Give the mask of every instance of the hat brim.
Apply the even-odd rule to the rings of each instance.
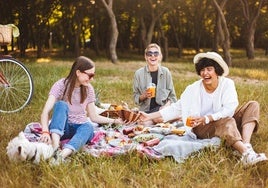
[[[198,63],[200,59],[205,58],[211,59],[218,63],[222,68],[223,69],[223,73],[222,76],[227,76],[229,73],[229,68],[225,61],[224,61],[220,55],[215,52],[208,52],[204,53],[200,53],[196,55],[195,56],[193,60],[194,64]]]

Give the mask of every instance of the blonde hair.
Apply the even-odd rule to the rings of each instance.
[[[162,60],[162,55],[161,48],[158,44],[154,43],[150,43],[152,44],[149,44],[146,48],[144,53],[146,57],[146,53],[152,48],[157,48],[159,52],[160,58],[160,63]]]

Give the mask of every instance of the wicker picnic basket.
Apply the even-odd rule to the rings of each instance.
[[[133,122],[137,122],[140,116],[140,114],[141,113],[130,110],[122,109],[124,110],[107,110],[101,113],[100,115],[107,117],[114,118],[120,118],[124,121],[129,123],[130,122],[135,123]]]
[[[12,27],[4,25],[0,25],[0,44],[5,45],[10,44],[12,40]]]

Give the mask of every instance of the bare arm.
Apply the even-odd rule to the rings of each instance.
[[[43,134],[41,135],[40,140],[41,142],[50,143],[51,143],[51,140],[49,134],[48,135],[49,129],[48,130],[49,114],[51,110],[52,110],[54,105],[56,101],[56,99],[53,95],[49,95],[49,96],[46,102],[41,115],[41,120],[42,130]]]
[[[124,123],[121,118],[115,119],[105,117],[98,114],[97,115],[95,104],[93,102],[88,104],[86,109],[88,113],[88,115],[91,121],[101,124],[109,123],[122,124]]]
[[[162,117],[159,111],[151,113],[139,112],[141,113],[140,120],[143,121],[147,121],[159,118],[163,118]]]

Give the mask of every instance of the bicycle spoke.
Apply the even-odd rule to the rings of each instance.
[[[1,101],[0,106],[0,112],[15,112],[21,109],[27,105],[31,99],[33,91],[33,85],[31,76],[26,68],[21,63],[16,60],[12,59],[0,59],[0,72],[2,72],[5,79],[8,83],[9,84],[8,86],[4,85],[0,85],[0,97]]]

